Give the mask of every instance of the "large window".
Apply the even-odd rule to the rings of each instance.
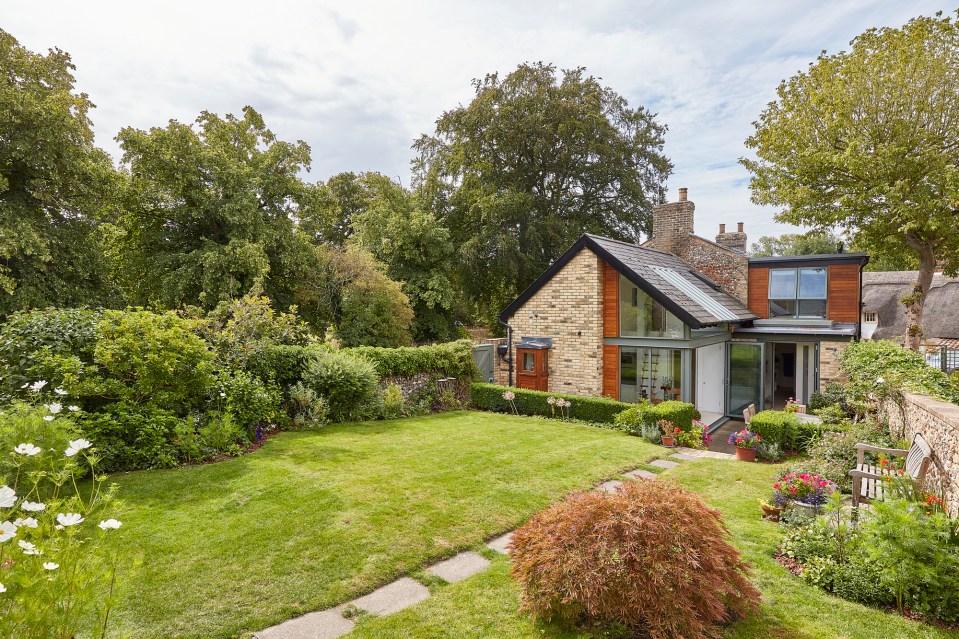
[[[682,395],[682,350],[639,347],[620,347],[620,402],[637,402],[646,398],[655,404],[665,400],[679,400]]]
[[[684,325],[676,316],[668,312],[664,307],[634,285],[621,275],[619,288],[620,294],[619,308],[620,312],[620,336],[639,337],[684,338]]]
[[[827,310],[827,268],[771,269],[769,273],[768,304],[770,318],[825,318]]]

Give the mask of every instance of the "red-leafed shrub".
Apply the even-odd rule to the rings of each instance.
[[[512,540],[512,575],[522,586],[522,608],[538,616],[563,619],[574,624],[617,624],[646,634],[653,639],[714,637],[720,634],[717,624],[758,610],[759,593],[747,578],[748,566],[727,539],[728,532],[719,512],[705,505],[699,497],[673,483],[658,481],[628,482],[616,493],[578,493],[542,512],[514,533]]]

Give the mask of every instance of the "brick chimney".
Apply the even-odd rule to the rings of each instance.
[[[676,252],[682,244],[693,232],[695,204],[687,199],[688,190],[684,187],[679,189],[679,199],[675,202],[660,204],[653,207],[653,221],[652,234],[649,243],[658,249],[672,252]]]
[[[747,249],[747,237],[744,231],[744,223],[739,222],[738,227],[736,232],[726,232],[726,224],[720,224],[719,234],[716,237],[715,241],[719,245],[745,253]]]

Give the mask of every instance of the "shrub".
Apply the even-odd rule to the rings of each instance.
[[[707,434],[707,425],[695,418],[692,423],[692,428],[688,431],[681,431],[676,435],[677,439],[677,445],[685,447],[704,450],[707,449],[712,440],[711,436]]]
[[[471,388],[472,404],[476,409],[494,412],[512,413],[513,409],[509,401],[503,399],[503,393],[510,390],[515,396],[513,402],[519,414],[544,416],[548,417],[552,414],[547,399],[551,397],[557,397],[571,402],[570,417],[583,421],[612,424],[617,414],[635,405],[609,399],[563,394],[549,393],[525,389],[513,388],[487,383],[472,383]]]
[[[279,415],[281,399],[279,391],[275,387],[269,388],[253,375],[237,369],[231,373],[219,372],[212,387],[212,400],[218,410],[226,410],[231,414],[233,422],[250,434],[256,425],[273,422]]]
[[[287,409],[295,428],[309,428],[323,425],[327,420],[327,402],[311,389],[298,381],[288,392]]]
[[[727,539],[728,534],[719,512],[706,506],[697,495],[666,481],[628,482],[614,494],[580,493],[540,513],[512,535],[512,575],[521,584],[523,609],[539,616],[558,617],[567,621],[624,625],[656,639],[679,637],[692,638],[718,636],[717,624],[758,609],[759,593],[747,579],[747,565]]]
[[[303,374],[303,384],[326,400],[330,417],[334,422],[362,416],[364,409],[369,410],[368,404],[372,401],[377,390],[378,377],[373,366],[368,360],[344,352],[332,351],[327,352],[317,351],[316,356],[311,360]]]
[[[382,410],[384,419],[394,419],[403,416],[405,409],[405,398],[402,390],[399,385],[390,382],[382,392]]]
[[[892,342],[881,340],[864,340],[850,345],[840,356],[842,370],[849,376],[852,384],[864,388],[875,388],[878,378],[884,378],[887,382],[918,393],[927,394],[952,403],[959,404],[959,392],[952,384],[948,375],[942,371],[926,364],[924,357],[921,353],[904,348]]]
[[[206,424],[198,429],[198,433],[203,446],[206,450],[207,455],[211,457],[221,454],[237,454],[239,450],[239,445],[247,443],[249,439],[244,428],[235,421],[231,413],[227,412],[211,414]]]
[[[782,554],[804,564],[817,557],[828,559],[836,563],[839,559],[837,531],[829,525],[823,517],[818,517],[807,525],[786,527],[785,533],[780,543],[779,550]]]
[[[363,356],[372,362],[381,377],[412,377],[420,373],[436,373],[451,377],[472,379],[476,370],[472,354],[473,343],[468,340],[459,340],[454,342],[449,342],[426,346],[390,348],[363,346],[343,350],[351,354]]]
[[[0,413],[0,452],[0,472],[0,478],[15,475],[17,466],[22,475],[49,469],[47,454],[50,450],[61,453],[67,449],[70,441],[78,438],[80,434],[72,419],[57,415],[53,420],[45,420],[51,414],[45,408],[33,406],[21,401],[15,401]],[[22,456],[6,454],[22,443],[30,443],[40,448],[43,454]]]
[[[111,404],[105,412],[81,413],[77,418],[78,425],[85,438],[98,443],[97,449],[102,458],[102,470],[109,471],[176,467],[180,461],[181,453],[177,444],[178,437],[183,428],[192,428],[190,421],[182,419],[170,411],[155,407],[137,405],[125,402]]]
[[[291,308],[289,313],[278,313],[273,309],[269,298],[254,294],[248,294],[242,298],[221,302],[207,317],[207,321],[200,326],[202,334],[211,345],[221,362],[232,368],[246,368],[249,360],[263,349],[275,345],[287,345],[306,346],[310,340],[308,326],[296,317],[295,307]]]
[[[852,484],[848,472],[855,467],[857,456],[856,443],[866,443],[878,446],[888,447],[891,443],[886,429],[878,422],[864,422],[847,431],[824,432],[821,437],[808,448],[809,459],[790,466],[787,472],[817,474],[837,484],[842,491],[849,492]],[[875,455],[867,454],[865,459],[871,463],[876,461]]]
[[[792,413],[782,411],[766,410],[758,413],[750,419],[749,430],[762,436],[765,441],[777,443],[785,449],[798,450],[805,450],[810,443],[817,439],[824,429],[823,425],[799,421],[797,417]]]
[[[778,443],[764,440],[760,440],[754,447],[758,458],[765,461],[774,462],[782,461],[785,457],[781,447]]]
[[[838,405],[844,413],[849,414],[849,409],[846,387],[840,383],[833,382],[825,385],[821,390],[812,392],[808,405],[809,412],[817,411],[830,406]]]
[[[274,384],[285,391],[301,381],[304,373],[310,363],[320,353],[330,351],[329,347],[321,345],[312,345],[307,347],[294,345],[270,345],[264,347],[252,355],[247,363],[247,370],[265,383]]]
[[[892,592],[882,579],[882,570],[878,565],[858,555],[854,555],[848,562],[836,565],[832,577],[832,592],[838,596],[851,601],[871,605],[886,605],[894,602],[894,597]]]

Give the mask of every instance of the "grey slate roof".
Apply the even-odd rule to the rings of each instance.
[[[918,275],[917,271],[891,271],[887,272],[864,272],[862,289],[863,311],[877,313],[878,324],[872,339],[892,339],[903,336],[906,330],[905,307],[899,302],[910,290]],[[926,338],[959,338],[959,278],[950,278],[936,272],[923,311],[923,331]]]
[[[687,263],[673,254],[599,236],[584,234],[565,254],[558,259],[509,306],[499,316],[506,322],[547,282],[582,249],[589,248],[633,283],[692,328],[711,326],[727,322],[738,323],[759,318],[741,302],[698,273]]]

